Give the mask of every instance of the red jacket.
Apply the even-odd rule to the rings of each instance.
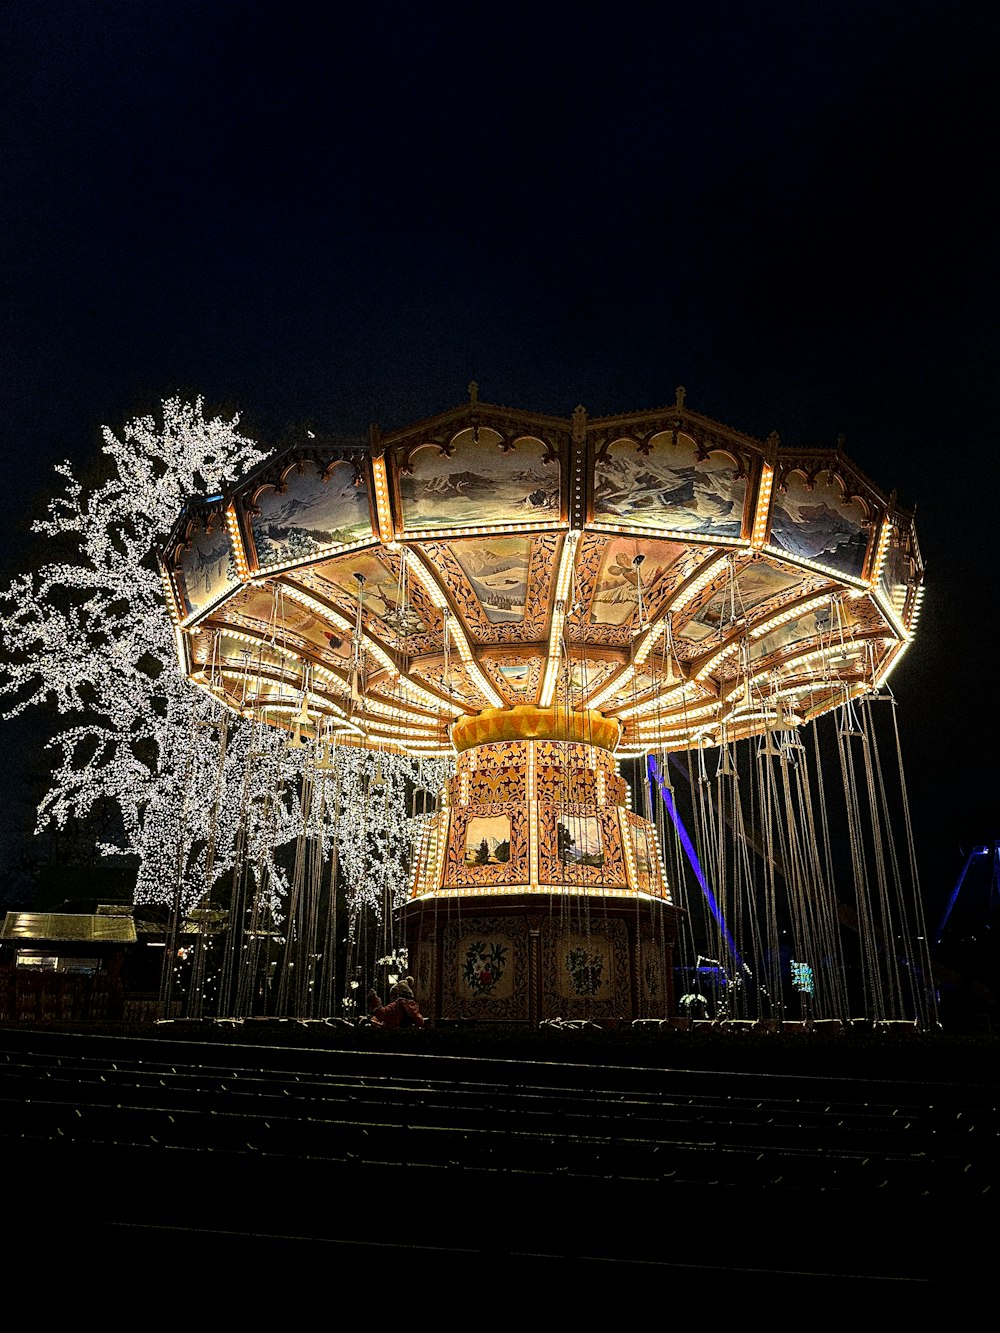
[[[420,1027],[424,1026],[424,1019],[415,1000],[397,999],[386,1006],[381,1005],[377,995],[372,992],[369,997],[369,1004],[371,1019],[374,1024],[388,1028],[415,1026]]]

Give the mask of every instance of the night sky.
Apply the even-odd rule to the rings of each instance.
[[[928,903],[941,902],[970,842],[1000,835],[995,774],[997,601],[994,489],[1000,263],[997,248],[1000,17],[994,4],[886,3],[612,6],[377,4],[301,9],[293,3],[6,1],[0,13],[2,349],[0,566],[9,578],[27,557],[27,525],[53,488],[52,463],[93,459],[101,423],[117,426],[177,390],[238,408],[263,443],[303,420],[342,434],[399,426],[461,403],[473,378],[484,400],[567,415],[581,402],[592,415],[664,405],[684,383],[690,408],[761,437],[776,429],[787,443],[827,445],[844,433],[847,451],[876,482],[916,511],[929,585],[917,641],[894,676]],[[0,740],[15,817],[27,728],[8,725]]]

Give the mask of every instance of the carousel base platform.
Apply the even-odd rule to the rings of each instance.
[[[674,1011],[672,953],[682,912],[664,901],[634,897],[615,899],[574,896],[496,895],[469,897],[436,897],[415,900],[404,908],[403,921],[419,1005],[427,1018],[537,1023],[552,1019],[629,1020],[670,1016]]]

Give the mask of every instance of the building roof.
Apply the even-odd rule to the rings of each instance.
[[[0,941],[29,942],[84,942],[126,944],[136,943],[135,923],[129,915],[69,914],[34,912],[7,912],[0,930]]]

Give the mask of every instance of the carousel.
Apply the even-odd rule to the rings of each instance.
[[[161,554],[180,667],[193,684],[240,718],[283,730],[308,782],[326,781],[343,754],[362,747],[388,765],[394,756],[454,758],[453,775],[413,815],[406,901],[391,904],[423,1011],[436,1019],[668,1019],[683,1001],[729,1017],[789,1016],[789,995],[807,1016],[842,1015],[854,1005],[877,1017],[928,1017],[913,846],[893,840],[889,782],[871,715],[916,628],[924,576],[912,518],[835,448],[802,448],[750,437],[689,410],[682,389],[668,408],[592,419],[580,407],[567,419],[480,403],[475,384],[465,406],[360,444],[306,436],[225,493],[190,502]],[[843,781],[845,824],[828,817],[822,752]],[[244,924],[230,918],[230,949],[246,952]],[[846,959],[840,937],[846,913],[856,942]],[[861,999],[850,1000],[843,977],[857,968]],[[814,724],[827,717],[834,730],[827,744]]]

